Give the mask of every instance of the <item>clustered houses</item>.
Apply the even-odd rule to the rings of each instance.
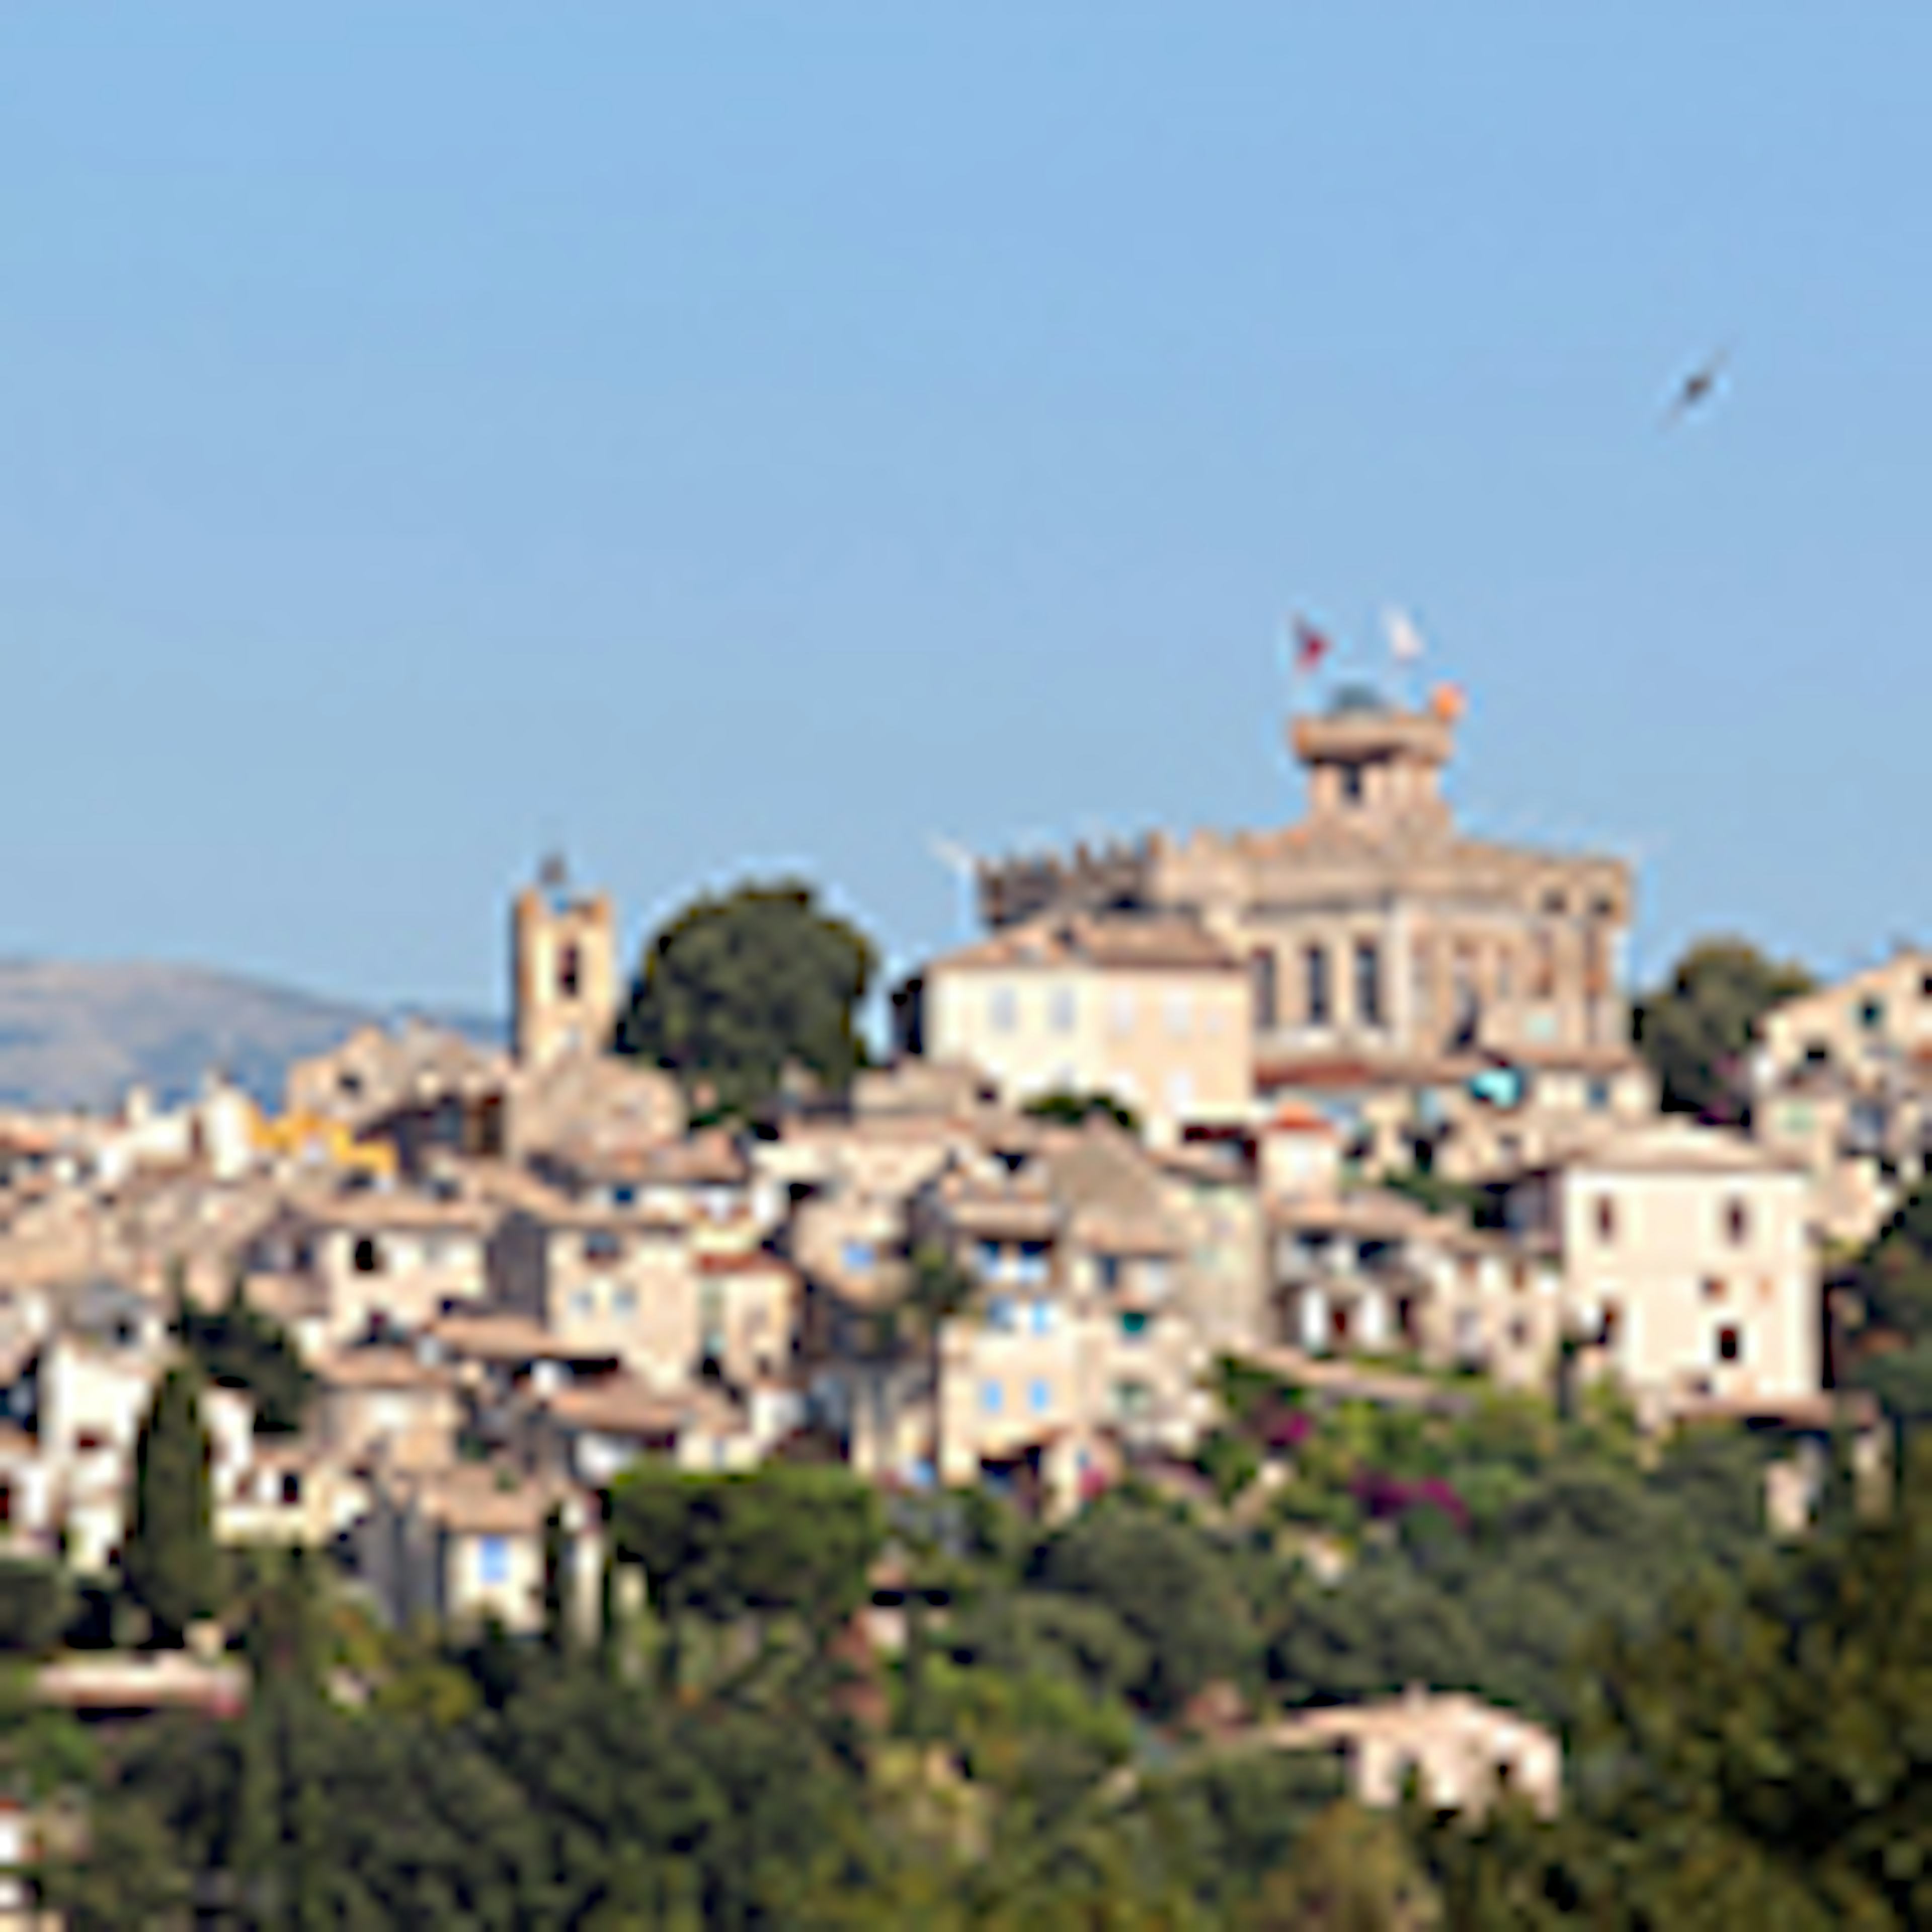
[[[1243,1354],[1315,1381],[1414,1386],[1414,1370],[1462,1370],[1524,1389],[1614,1377],[1654,1422],[1712,1410],[1823,1426],[1819,1237],[1864,1228],[1924,1160],[1919,1084],[1932,1062],[1932,963],[1912,958],[1774,1016],[1758,1070],[1757,1138],[1664,1120],[1631,1048],[1618,965],[1632,884],[1621,863],[1508,848],[1463,835],[1440,790],[1456,707],[1399,710],[1357,693],[1294,728],[1311,802],[1300,824],[985,869],[986,939],[931,963],[898,1000],[900,1052],[836,1105],[794,1102],[757,1136],[691,1129],[673,1081],[608,1054],[619,982],[610,903],[573,896],[558,871],[516,900],[512,926],[514,1046],[507,1053],[421,1025],[363,1031],[289,1072],[285,1108],[271,1119],[218,1082],[188,1107],[0,1120],[0,1540],[101,1569],[122,1548],[133,1444],[158,1378],[175,1358],[174,1300],[214,1309],[236,1294],[284,1325],[312,1371],[315,1396],[299,1438],[267,1435],[232,1390],[208,1398],[217,1528],[225,1538],[333,1546],[392,1616],[494,1617],[528,1630],[544,1615],[547,1538],[566,1529],[579,1568],[595,1553],[599,1490],[641,1457],[705,1472],[748,1469],[800,1440],[886,1485],[991,1484],[1058,1512],[1137,1466],[1190,1456],[1213,1423],[1212,1365]],[[1076,1125],[1024,1110],[1054,1093],[1109,1094],[1140,1117],[1138,1131],[1096,1112]],[[1474,1212],[1422,1205],[1416,1170],[1460,1187]]]

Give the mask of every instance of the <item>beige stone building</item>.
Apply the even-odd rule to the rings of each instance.
[[[1666,1416],[1713,1397],[1774,1413],[1778,1404],[1815,1398],[1822,1385],[1823,1317],[1808,1176],[1737,1134],[1669,1120],[1606,1136],[1526,1174],[1509,1189],[1506,1208],[1513,1234],[1556,1257],[1563,1270],[1567,1322],[1585,1345],[1581,1366],[1618,1376],[1649,1414]]]
[[[404,1627],[427,1616],[447,1628],[473,1628],[492,1620],[513,1636],[534,1634],[544,1627],[547,1569],[547,1526],[554,1514],[563,1529],[564,1598],[579,1628],[590,1628],[595,1615],[600,1548],[595,1502],[569,1484],[533,1477],[506,1464],[464,1463],[430,1474],[388,1477],[374,1484],[370,1510],[355,1529],[358,1569],[390,1622]]]
[[[1538,1151],[1550,1117],[1577,1114],[1631,1119],[1649,1110],[1649,1087],[1630,1050],[1620,958],[1632,908],[1629,868],[1615,858],[1553,854],[1475,838],[1458,826],[1440,782],[1453,748],[1454,706],[1406,712],[1356,690],[1340,693],[1329,712],[1294,721],[1292,746],[1308,776],[1307,815],[1282,830],[1232,834],[1154,835],[1132,847],[981,868],[981,910],[998,936],[1087,913],[1189,918],[1237,956],[1250,979],[1256,1091],[1309,1099],[1342,1124],[1364,1167],[1405,1166],[1419,1158],[1455,1174],[1504,1168]]]
[[[500,1211],[494,1201],[452,1180],[425,1187],[382,1184],[296,1186],[248,1245],[244,1257],[247,1276],[263,1277],[262,1288],[248,1291],[262,1305],[306,1297],[320,1313],[304,1317],[302,1330],[309,1342],[335,1348],[361,1341],[373,1332],[416,1333],[452,1306],[479,1302],[488,1292],[487,1243]]]
[[[1820,991],[1784,1003],[1763,1018],[1754,1066],[1753,1131],[1769,1150],[1803,1162],[1815,1184],[1821,1229],[1832,1240],[1856,1244],[1868,1240],[1912,1186],[1924,1177],[1932,1144],[1932,953],[1903,948],[1889,960]]]
[[[1247,1740],[1252,1748],[1334,1753],[1346,1766],[1352,1793],[1364,1804],[1389,1809],[1400,1804],[1412,1780],[1429,1808],[1480,1817],[1506,1796],[1517,1796],[1545,1819],[1556,1816],[1562,1804],[1562,1754],[1558,1737],[1543,1726],[1464,1694],[1430,1692],[1414,1686],[1402,1698],[1297,1713],[1259,1728]]]
[[[940,1060],[963,1062],[987,1075],[1007,1101],[1017,1104],[1052,1093],[1109,1094],[1135,1111],[1152,1140],[1172,1143],[1188,1124],[1244,1122],[1251,1112],[1253,1060],[1252,1007],[1247,973],[1239,955],[1188,918],[1082,914],[1034,919],[931,962],[922,975],[916,1028],[921,1050]]]
[[[1326,1196],[1276,1196],[1268,1204],[1272,1241],[1273,1340],[1309,1354],[1412,1355],[1430,1367],[1478,1371],[1502,1386],[1552,1392],[1566,1317],[1562,1272],[1551,1255],[1425,1210],[1413,1201],[1383,1190],[1364,1188]]]

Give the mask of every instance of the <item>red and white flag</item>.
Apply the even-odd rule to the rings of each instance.
[[[1325,634],[1304,620],[1297,616],[1292,622],[1294,670],[1300,674],[1310,674],[1317,670],[1331,652],[1331,644]]]

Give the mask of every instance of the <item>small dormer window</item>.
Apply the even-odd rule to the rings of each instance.
[[[1351,806],[1359,806],[1363,802],[1365,794],[1365,776],[1364,769],[1360,764],[1349,764],[1340,766],[1340,782],[1341,795],[1344,802]]]
[[[575,998],[580,990],[581,973],[581,958],[579,948],[573,944],[563,948],[560,960],[557,977],[557,986],[560,994],[565,998]]]

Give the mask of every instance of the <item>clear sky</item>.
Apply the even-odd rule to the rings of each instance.
[[[1511,5],[1057,4],[250,4],[12,8],[0,14],[0,796],[8,824],[2,952],[193,958],[366,998],[500,1005],[504,898],[550,844],[618,895],[634,934],[696,885],[794,865],[829,884],[902,964],[960,936],[962,904],[928,837],[989,849],[1094,830],[1270,824],[1299,808],[1280,743],[1281,617],[1304,608],[1377,667],[1381,606],[1404,604],[1472,702],[1456,789],[1484,830],[1628,851],[1641,864],[1639,964],[1653,969],[1690,932],[1732,926],[1833,968],[1928,928],[1927,700],[1932,697],[1932,8]],[[1708,410],[1665,430],[1672,382],[1725,343],[1730,374]]]

